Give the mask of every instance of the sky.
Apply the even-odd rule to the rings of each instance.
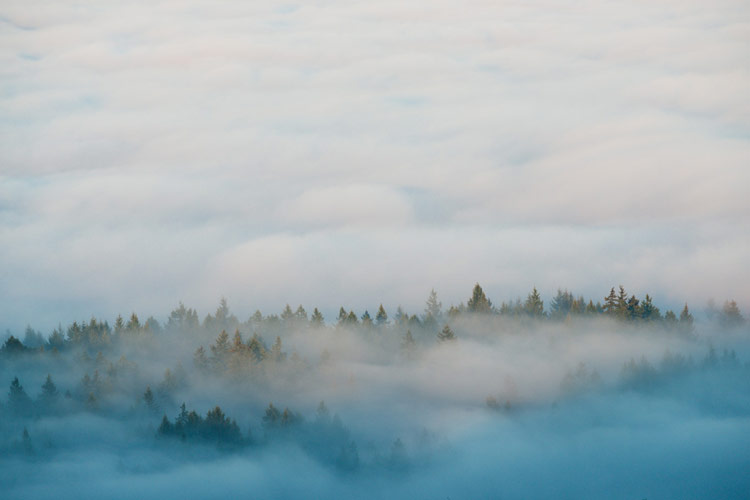
[[[708,299],[736,299],[744,313],[750,309],[750,98],[750,9],[744,1],[584,1],[569,5],[545,1],[316,1],[300,3],[175,0],[75,2],[5,0],[0,7],[0,328],[51,327],[96,315],[110,320],[119,313],[163,317],[180,301],[204,314],[214,311],[222,295],[242,320],[256,309],[277,313],[288,303],[321,308],[330,320],[339,306],[372,313],[379,303],[418,312],[432,287],[446,305],[466,300],[477,281],[495,303],[526,295],[534,285],[548,301],[559,286],[598,300],[619,283],[640,296],[649,293],[662,307],[702,309]]]

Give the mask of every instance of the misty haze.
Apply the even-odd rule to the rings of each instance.
[[[661,311],[648,295],[640,299],[620,287],[596,302],[559,289],[547,307],[535,288],[526,298],[494,305],[477,283],[467,301],[444,308],[434,289],[419,314],[380,306],[360,313],[341,308],[338,317],[327,323],[320,310],[286,306],[279,315],[256,312],[244,321],[236,318],[223,298],[215,312],[200,319],[196,310],[180,304],[163,323],[151,317],[142,321],[135,313],[110,322],[96,318],[56,328],[48,336],[28,326],[21,341],[13,335],[3,343],[0,374],[10,387],[2,410],[0,475],[7,498],[152,497],[204,498],[219,495],[259,497],[416,498],[745,498],[750,484],[746,470],[750,462],[750,345],[746,321],[733,300],[710,312],[699,325],[686,304],[680,312]]]
[[[0,15],[0,500],[67,499],[569,499],[573,500],[748,499],[750,494],[750,6],[746,0],[557,1],[473,0],[356,1],[106,0],[2,0]]]

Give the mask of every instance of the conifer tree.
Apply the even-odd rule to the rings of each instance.
[[[448,324],[445,324],[442,330],[438,334],[438,340],[441,342],[455,341],[456,337],[454,333]]]
[[[308,320],[308,316],[306,311],[302,305],[300,304],[294,314],[295,318],[298,322],[303,323],[307,321]]]
[[[140,332],[141,326],[137,314],[133,312],[126,326],[126,331],[132,334]]]
[[[373,323],[368,311],[366,310],[362,316],[361,318],[362,324],[365,328],[370,328],[373,324]]]
[[[720,321],[721,325],[727,328],[731,328],[738,327],[744,324],[745,321],[735,300],[729,300],[725,302],[721,312]]]
[[[377,326],[381,326],[385,325],[388,321],[388,316],[382,304],[382,302],[379,306],[378,310],[376,315],[375,322]]]
[[[318,309],[317,307],[316,307],[313,312],[310,322],[311,326],[316,327],[322,327],[324,324],[324,318],[322,314]]]
[[[618,318],[623,319],[627,318],[628,314],[628,297],[623,286],[619,284],[619,291],[616,300],[616,311],[615,313]]]
[[[338,324],[340,325],[345,324],[348,315],[343,306],[340,309],[338,316]]]
[[[18,377],[14,377],[14,378],[10,385],[8,400],[9,407],[13,413],[20,415],[26,415],[31,413],[32,403],[30,398],[19,381]]]
[[[686,333],[692,333],[694,328],[694,320],[693,316],[690,312],[686,303],[680,314],[678,322],[679,322],[679,327],[681,332]]]
[[[154,395],[149,385],[146,389],[143,396],[143,400],[148,410],[153,413],[158,413],[158,406],[155,400]]]
[[[467,303],[467,311],[474,313],[488,313],[492,312],[492,305],[490,301],[486,296],[480,285],[476,283],[472,292],[472,296]]]
[[[550,315],[552,318],[559,319],[565,318],[567,314],[571,312],[575,305],[578,310],[578,302],[574,299],[573,294],[566,290],[557,289],[557,294],[550,303]]]
[[[617,296],[613,286],[610,291],[609,295],[604,298],[605,304],[604,302],[603,312],[610,316],[614,316],[617,314],[618,306],[617,300]]]
[[[42,391],[39,397],[39,400],[46,409],[50,409],[57,401],[59,396],[57,389],[52,379],[50,374],[48,374],[44,384],[42,386]]]
[[[357,325],[358,323],[358,319],[356,315],[352,309],[346,317],[345,322],[348,324],[353,325]]]
[[[654,305],[650,296],[646,293],[645,299],[641,302],[640,307],[640,317],[645,321],[657,321],[661,320],[661,314],[659,308]]]
[[[534,287],[532,292],[528,295],[524,305],[524,309],[527,314],[532,317],[536,318],[540,318],[544,316],[544,303],[541,298],[536,288]]]
[[[425,304],[424,315],[424,319],[425,323],[436,323],[442,319],[442,303],[438,299],[436,291],[432,289],[427,299]]]
[[[294,314],[289,304],[286,304],[281,314],[281,320],[287,323],[290,321],[294,318]]]
[[[255,362],[259,362],[266,358],[267,354],[266,346],[262,338],[255,332],[252,337],[248,343],[248,348],[250,352],[251,352]]]
[[[625,308],[624,319],[633,320],[640,319],[642,315],[641,312],[640,301],[633,295],[627,300]]]

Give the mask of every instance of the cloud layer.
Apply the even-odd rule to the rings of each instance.
[[[16,328],[28,322],[47,327],[57,320],[136,309],[148,315],[184,299],[205,312],[225,293],[237,310],[278,309],[289,300],[334,311],[347,296],[359,308],[386,301],[417,307],[432,286],[449,301],[459,301],[476,280],[501,300],[526,292],[533,284],[548,295],[561,285],[597,297],[619,282],[672,306],[688,301],[700,307],[708,297],[735,298],[746,311],[750,304],[747,294],[750,211],[746,186],[750,185],[750,111],[745,89],[750,88],[750,11],[744,2],[589,2],[566,8],[551,2],[426,2],[422,4],[329,2],[249,4],[169,1],[86,5],[51,1],[31,10],[22,2],[5,2],[0,9],[0,278],[0,326]]]

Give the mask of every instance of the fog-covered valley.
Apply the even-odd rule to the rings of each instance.
[[[434,290],[419,314],[379,309],[358,314],[342,308],[338,319],[326,321],[319,312],[286,307],[280,315],[257,313],[243,321],[232,314],[224,299],[215,312],[199,319],[197,312],[180,304],[165,321],[116,318],[112,325],[94,318],[43,334],[29,327],[24,334],[7,338],[2,349],[0,375],[9,388],[2,406],[0,477],[6,498],[53,498],[138,497],[207,498],[215,495],[271,498],[744,498],[750,487],[750,336],[745,320],[733,301],[697,322],[686,305],[681,315],[660,311],[650,300],[613,292],[597,305],[561,290],[546,307],[535,289],[524,301],[494,306],[478,284],[466,304],[443,308]]]

